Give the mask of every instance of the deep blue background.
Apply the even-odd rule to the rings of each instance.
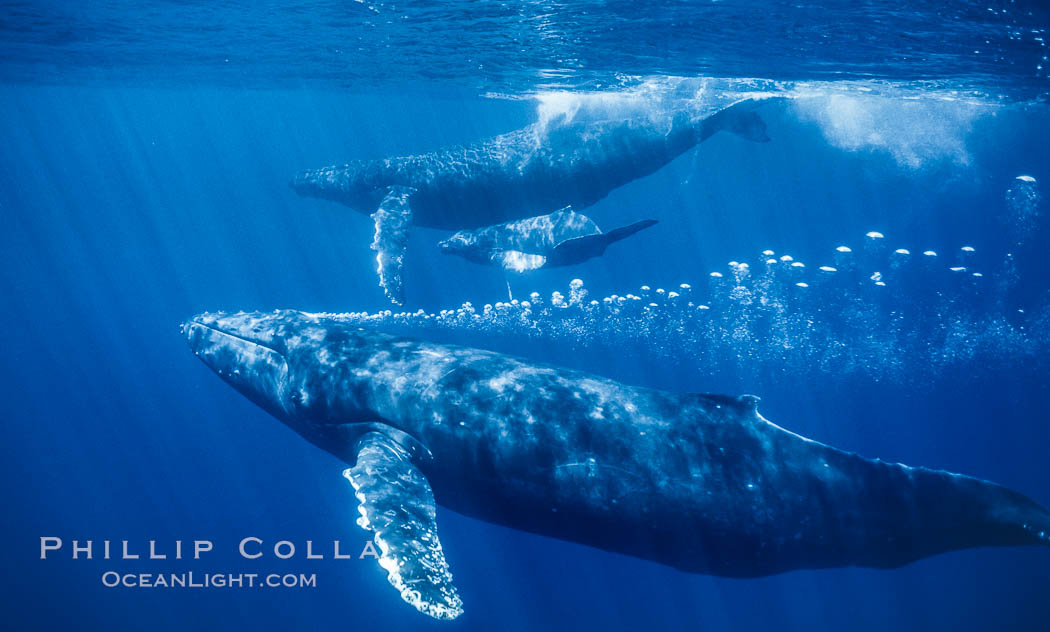
[[[177,325],[196,312],[218,309],[370,310],[386,308],[374,277],[370,219],[330,204],[295,197],[286,182],[299,169],[352,159],[416,152],[514,129],[534,119],[534,105],[437,90],[364,94],[318,91],[171,90],[0,86],[0,388],[3,394],[4,594],[11,628],[218,629],[625,629],[814,630],[1044,629],[1050,613],[1050,551],[1033,549],[972,550],[940,556],[894,571],[851,569],[793,573],[752,581],[686,575],[657,565],[479,523],[441,510],[440,533],[467,611],[455,624],[432,623],[404,604],[372,561],[241,561],[234,552],[241,537],[363,543],[352,496],[336,459],[313,448],[218,380],[188,352]],[[1019,173],[1050,181],[1049,117],[1045,107],[990,108],[970,125],[945,130],[921,116],[896,116],[902,128],[962,138],[966,165],[936,142],[920,166],[902,165],[885,151],[836,147],[813,120],[786,109],[769,117],[771,144],[759,145],[719,136],[655,175],[622,188],[587,212],[605,226],[655,216],[662,224],[617,246],[607,257],[570,270],[541,271],[521,285],[548,293],[578,275],[599,295],[702,280],[708,272],[769,247],[815,262],[838,243],[858,243],[864,231],[880,229],[895,246],[951,251],[968,242],[982,252],[1003,253],[1002,195]],[[728,374],[676,374],[623,357],[580,357],[573,363],[668,389],[761,394],[766,418],[813,438],[871,456],[960,471],[1003,483],[1050,504],[1046,377],[1026,370],[950,375],[910,388],[829,377],[818,384],[788,379],[759,385]],[[501,275],[436,253],[437,231],[414,232],[407,276],[412,307],[439,308],[499,300],[506,294]],[[268,570],[318,573],[317,589],[177,591],[105,589],[98,580],[104,569],[171,571],[185,567],[199,572]],[[200,563],[71,561],[63,555],[37,560],[41,535],[86,540],[214,539],[217,550]],[[1020,265],[1031,300],[1046,299],[1047,277],[1039,243]],[[543,347],[517,351],[543,358]]]

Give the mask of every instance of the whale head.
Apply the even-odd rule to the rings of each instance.
[[[448,255],[456,255],[477,263],[488,263],[495,247],[495,243],[489,243],[491,239],[486,239],[486,234],[464,230],[456,233],[447,239],[439,242],[438,246],[441,253]]]
[[[293,402],[289,395],[290,373],[287,344],[279,328],[273,327],[275,315],[237,313],[228,315],[220,312],[197,315],[183,324],[181,329],[193,353],[227,383],[254,402],[278,417],[284,417],[293,412]]]
[[[309,441],[352,464],[356,456],[352,449],[357,437],[381,425],[388,434],[401,431],[370,409],[367,384],[371,375],[386,366],[374,362],[376,356],[396,349],[396,337],[349,324],[343,325],[336,318],[287,310],[270,312],[206,313],[198,315],[183,323],[182,330],[192,352],[228,384]]]
[[[383,344],[389,336],[350,325],[344,327],[322,324],[318,315],[289,310],[269,312],[207,313],[196,315],[181,326],[192,352],[221,378],[240,393],[309,439],[314,439],[318,429],[326,426],[352,424],[370,418],[357,388],[345,373],[364,364],[375,347]]]
[[[438,246],[442,254],[461,254],[466,250],[474,245],[475,240],[471,234],[465,231],[460,231],[448,238],[439,242]]]
[[[298,195],[329,200],[345,204],[358,211],[371,214],[386,194],[391,183],[383,165],[374,161],[358,161],[341,165],[299,172],[289,181],[289,185]]]

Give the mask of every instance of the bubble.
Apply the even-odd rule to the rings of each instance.
[[[572,280],[570,283],[569,294],[569,304],[577,304],[581,303],[585,300],[588,293],[586,289],[583,288],[584,284],[582,280],[577,278]]]
[[[835,267],[845,270],[852,270],[856,264],[855,257],[851,248],[844,246],[840,246],[836,248],[834,258]]]
[[[794,99],[791,105],[802,119],[815,122],[831,145],[847,151],[879,152],[889,155],[902,167],[920,169],[928,164],[941,163],[965,165],[971,162],[966,140],[975,119],[985,113],[985,109],[959,98],[913,100],[893,98],[887,95],[863,95],[838,93],[828,96]]]
[[[881,232],[873,231],[870,232],[866,233],[866,237],[873,240],[882,239],[885,237]]]
[[[1006,224],[1011,238],[1015,244],[1022,244],[1029,238],[1037,225],[1041,209],[1041,194],[1036,179],[1028,175],[1020,175],[1015,178],[1013,183],[1005,193],[1005,209],[1004,220]]]
[[[513,343],[512,353],[528,353],[528,349],[607,350],[675,368],[696,376],[716,376],[727,371],[773,379],[786,374],[824,380],[858,375],[882,381],[926,383],[940,376],[981,375],[998,367],[1011,371],[1025,361],[1042,371],[1050,361],[1050,306],[1044,292],[1034,305],[1009,304],[995,297],[1016,267],[1010,255],[998,260],[999,268],[976,273],[972,268],[988,264],[971,251],[973,266],[940,266],[933,251],[922,251],[932,265],[892,268],[892,262],[903,256],[889,250],[858,262],[844,252],[854,269],[825,265],[813,269],[777,264],[751,276],[746,262],[734,262],[731,281],[715,271],[707,284],[680,283],[675,291],[642,286],[640,296],[626,292],[584,301],[585,284],[582,279],[572,279],[565,292],[551,292],[549,301],[534,291],[524,301],[501,301],[476,309],[469,301],[458,308],[437,311],[354,313],[340,316],[355,325],[377,327],[397,333],[428,337],[455,336],[456,343],[491,348]],[[552,343],[536,347],[535,340]],[[601,352],[580,357],[603,357]]]

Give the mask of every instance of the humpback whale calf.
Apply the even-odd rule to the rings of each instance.
[[[628,237],[657,223],[657,220],[644,220],[603,233],[589,217],[567,208],[552,213],[474,230],[459,231],[450,238],[439,243],[442,253],[461,256],[476,263],[496,265],[506,270],[525,272],[541,268],[574,265],[602,255],[610,244]]]
[[[736,577],[754,577],[796,569],[848,566],[891,568],[946,551],[979,546],[1050,545],[1050,512],[1019,492],[963,475],[868,459],[809,440],[770,423],[757,412],[757,397],[674,393],[627,385],[579,371],[556,368],[472,348],[429,343],[358,328],[339,317],[282,311],[270,313],[201,314],[184,323],[183,331],[193,352],[225,381],[309,441],[349,464],[344,472],[358,500],[358,525],[371,532],[390,582],[407,602],[433,618],[452,619],[464,610],[437,535],[435,503],[482,520],[662,563],[684,571]]]
[[[377,252],[377,270],[384,293],[395,303],[402,304],[404,296],[401,272],[409,225],[449,230],[471,229],[511,221],[569,206],[584,209],[620,186],[657,171],[680,155],[722,130],[759,142],[769,141],[765,124],[754,110],[762,100],[746,99],[705,117],[681,112],[665,127],[646,119],[572,123],[549,127],[536,124],[474,144],[449,148],[426,154],[355,162],[300,172],[289,183],[298,194],[336,201],[372,216],[376,228],[371,248]]]

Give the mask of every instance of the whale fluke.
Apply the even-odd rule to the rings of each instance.
[[[657,220],[649,219],[639,221],[629,225],[615,229],[607,233],[602,233],[572,238],[557,244],[548,257],[547,263],[549,267],[572,265],[603,255],[607,247],[611,244],[626,238],[644,229],[657,224]]]
[[[870,525],[862,532],[868,536],[844,542],[857,565],[881,568],[896,568],[932,555],[979,546],[1050,546],[1050,511],[1023,494],[989,481],[944,471],[864,459],[871,464],[865,493],[870,495],[864,517],[843,513],[842,520],[862,519]],[[877,542],[874,536],[887,538],[885,542]]]

